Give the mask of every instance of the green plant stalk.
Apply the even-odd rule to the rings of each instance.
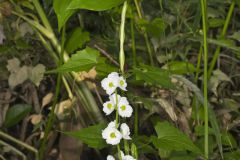
[[[139,122],[138,113],[138,106],[135,107],[134,116],[134,135],[137,136],[138,134],[138,120]]]
[[[117,146],[118,154],[118,156],[119,160],[122,160],[121,151],[119,143]]]
[[[17,144],[22,147],[23,147],[32,152],[35,154],[36,160],[39,160],[38,153],[38,151],[33,147],[15,138],[9,135],[4,133],[5,132],[0,131],[0,137],[2,137]]]
[[[135,68],[137,65],[136,51],[135,38],[134,23],[134,14],[131,7],[130,6],[131,18],[131,36],[132,50],[133,65]]]
[[[48,136],[54,123],[56,117],[55,116],[55,109],[58,101],[59,93],[60,95],[61,80],[62,74],[60,73],[58,73],[57,78],[57,82],[55,94],[52,108],[51,109],[50,115],[48,121],[47,119],[47,124],[44,132],[44,136],[41,144],[39,154],[40,160],[43,160],[44,158],[46,145],[47,143]],[[61,48],[64,48],[65,38],[65,26],[64,26],[62,31],[61,44]],[[63,53],[64,49],[62,49],[62,53],[61,53],[59,62],[58,66],[61,66],[63,62]]]
[[[128,7],[127,1],[125,1],[122,9],[121,18],[120,33],[120,51],[119,55],[120,67],[121,72],[124,73],[125,55],[124,52],[124,48],[125,32],[125,25],[126,17],[127,5]]]
[[[129,154],[129,145],[127,140],[125,138],[124,140],[124,144],[125,154]]]
[[[230,20],[232,16],[234,9],[235,5],[235,1],[233,0],[229,8],[229,9],[224,25],[222,31],[220,35],[220,38],[224,38],[225,35],[230,22]],[[209,67],[208,74],[208,79],[210,79],[212,72],[219,56],[221,48],[222,47],[218,46],[215,51],[211,62]]]
[[[23,160],[27,160],[26,156],[20,151],[14,147],[8,144],[3,141],[0,140],[0,144],[6,146],[17,154],[21,156]]]
[[[145,40],[145,41],[149,57],[150,61],[150,63],[153,67],[154,63],[153,58],[153,54],[149,40],[148,35],[145,31],[143,35]],[[135,5],[137,10],[138,16],[141,20],[143,17],[140,6],[139,7],[139,3],[138,0],[134,0]]]
[[[207,11],[206,7],[207,3],[206,0],[201,0],[201,6],[202,18],[203,36],[203,41],[204,59],[204,83],[203,81],[204,89],[204,154],[206,159],[208,160],[209,151],[208,146],[208,52],[207,35]]]
[[[136,52],[135,39],[134,24],[134,14],[132,10],[132,8],[130,8],[131,16],[131,33],[132,47],[132,51],[133,63],[133,67],[136,67],[137,65]],[[138,109],[139,108],[135,107],[134,116],[134,134],[137,135],[138,131]]]
[[[202,57],[202,47],[201,45],[199,50],[197,63],[196,72],[195,79],[194,79],[196,83],[199,77],[200,70]]]
[[[41,19],[44,25],[49,31],[53,33],[53,30],[45,14],[45,13],[38,0],[33,0],[32,3],[34,4],[35,10],[36,8],[38,15],[39,13],[39,16]]]

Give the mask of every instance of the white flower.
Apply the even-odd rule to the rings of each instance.
[[[116,128],[116,120],[112,121],[108,124],[108,126],[106,127],[111,128]]]
[[[131,106],[130,106],[128,101],[126,97],[121,97],[119,101],[118,102],[118,112],[121,117],[131,117],[133,110]]]
[[[122,160],[135,160],[132,156],[128,155],[124,155],[124,154],[121,150],[121,154]]]
[[[115,72],[113,72],[109,74],[107,78],[104,78],[101,82],[101,84],[103,88],[107,93],[109,95],[111,95],[116,89],[119,85],[119,74]]]
[[[121,96],[115,93],[110,96],[109,97],[110,101],[116,106],[119,102],[121,98]]]
[[[123,139],[131,140],[129,139],[131,139],[130,134],[130,130],[127,124],[126,123],[122,123],[120,128],[122,135]]]
[[[115,121],[113,121],[109,123],[107,127],[108,128],[106,128],[102,131],[102,135],[103,139],[107,140],[106,141],[106,143],[110,144],[115,145],[119,144],[121,139],[122,139],[122,134],[117,130],[116,126]]]
[[[107,158],[107,160],[115,160],[115,159],[112,155],[108,155]]]
[[[127,84],[125,79],[121,76],[122,77],[119,77],[118,87],[125,91],[126,91]]]
[[[112,101],[108,101],[103,104],[104,108],[103,106],[103,111],[104,111],[106,115],[110,115],[114,110],[115,109],[115,105],[116,104],[112,103]]]

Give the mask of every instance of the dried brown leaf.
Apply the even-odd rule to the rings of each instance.
[[[45,96],[43,97],[42,102],[42,106],[40,107],[45,107],[47,105],[52,101],[54,94],[50,92],[51,93],[49,93]]]
[[[40,123],[42,119],[42,115],[38,114],[34,114],[32,115],[31,116],[31,123],[34,125],[36,125]]]

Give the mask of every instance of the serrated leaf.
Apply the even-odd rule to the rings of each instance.
[[[166,70],[155,67],[153,67],[145,65],[140,65],[140,67],[134,69],[133,72],[135,74],[136,78],[136,80],[142,81],[148,84],[148,85],[161,86],[165,88],[174,88],[174,85],[173,85],[169,76],[170,76],[170,73]]]
[[[97,64],[100,60],[100,56],[98,51],[87,47],[86,49],[79,51],[75,54],[64,64],[57,69],[57,71],[61,72],[82,71],[88,71],[92,68],[97,65]]]
[[[10,127],[16,124],[20,121],[29,113],[30,113],[30,112],[32,108],[33,107],[27,104],[17,104],[9,108],[6,114],[6,117],[4,122],[4,126],[6,127]]]
[[[85,9],[95,11],[101,11],[108,10],[119,5],[125,1],[123,0],[72,0],[68,8],[69,9]]]
[[[185,134],[181,132],[176,128],[171,125],[167,122],[159,122],[155,125],[155,129],[157,133],[157,137],[153,136],[151,138],[154,145],[158,148],[166,150],[174,150],[179,151],[188,150],[198,154],[200,154],[202,153],[199,148],[195,146],[191,140]]]
[[[76,138],[80,140],[84,143],[88,145],[88,146],[93,148],[100,149],[105,148],[107,145],[103,138],[102,137],[102,130],[107,126],[104,124],[100,124],[92,126],[79,130],[80,131],[66,132],[62,132],[65,134],[72,137]]]
[[[90,40],[89,33],[85,31],[84,31],[80,28],[76,28],[71,34],[71,35],[68,40],[66,44],[66,49],[68,53],[71,53],[77,49],[82,47],[86,42]]]
[[[58,20],[58,29],[60,30],[70,17],[74,14],[75,10],[69,10],[67,9],[69,5],[72,1],[70,0],[54,0],[53,3],[54,10],[57,16]]]

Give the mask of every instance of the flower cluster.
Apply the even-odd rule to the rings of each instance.
[[[102,135],[103,139],[105,139],[107,144],[116,145],[120,143],[121,139],[130,140],[131,140],[130,134],[130,130],[127,124],[126,123],[118,124],[118,115],[121,117],[126,118],[131,117],[132,113],[133,113],[133,109],[129,103],[126,97],[123,97],[118,94],[117,93],[117,88],[118,88],[124,91],[127,91],[126,86],[127,88],[127,84],[126,81],[123,76],[119,76],[119,74],[115,72],[112,72],[105,78],[101,81],[101,84],[103,88],[109,96],[109,100],[103,104],[103,112],[107,115],[109,115],[115,111],[116,111],[117,115],[117,117],[115,121],[110,122],[106,128],[102,131]],[[121,156],[122,160],[134,160],[133,156],[128,155],[124,155],[124,154],[121,150]],[[106,160],[115,160],[114,157],[109,155]]]
[[[130,155],[124,155],[124,154],[121,150],[121,156],[122,160],[136,160]],[[115,158],[113,156],[109,155],[107,156],[107,160],[115,160]]]

